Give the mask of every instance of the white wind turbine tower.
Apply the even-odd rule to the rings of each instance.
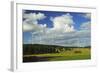
[[[39,36],[40,44],[44,42],[42,42],[43,40],[42,39],[43,37],[46,33],[46,25],[45,23],[42,27],[42,30],[41,28]]]
[[[33,45],[34,43],[33,44],[34,40],[36,37],[34,35],[37,33],[31,32],[32,39],[31,42]]]
[[[77,40],[77,47],[79,47],[80,43],[78,37]]]
[[[40,27],[39,31],[35,32],[31,32],[32,38],[32,42],[30,43],[34,44],[34,42],[36,43],[40,43],[41,45],[42,41],[41,42],[42,38],[41,35],[45,35],[46,29],[44,26],[42,29]],[[39,40],[39,42],[37,42],[34,40]],[[33,35],[38,35],[38,37],[37,37]]]
[[[33,44],[37,42],[35,40],[38,38],[35,36],[33,36],[38,34],[38,32],[31,32],[32,39],[31,43]]]
[[[42,30],[41,29],[39,35],[40,44],[42,43],[43,40],[42,40],[43,37],[41,37],[45,35],[46,32],[46,28],[45,27],[46,25],[42,28]],[[43,35],[41,36],[41,35]]]

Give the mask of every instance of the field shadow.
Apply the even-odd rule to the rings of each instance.
[[[23,61],[24,63],[27,62],[35,62],[46,61],[50,61],[47,59],[51,58],[55,58],[60,56],[53,56],[47,57],[37,56],[39,57],[35,56],[31,56],[29,57],[23,57]]]

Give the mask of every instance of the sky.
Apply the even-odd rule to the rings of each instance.
[[[91,14],[89,13],[84,13],[80,12],[82,13],[74,12],[67,12],[46,11],[29,10],[23,10],[22,14],[23,16],[22,15],[23,27],[23,43],[26,44],[44,44],[53,45],[70,46],[84,46],[82,47],[86,46],[90,46],[91,40]]]

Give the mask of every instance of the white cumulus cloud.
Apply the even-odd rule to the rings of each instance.
[[[73,23],[74,25],[73,17],[68,13],[66,14],[52,18],[51,19],[53,23],[53,27],[54,26],[52,30],[58,31],[61,32],[70,32],[74,31],[74,28]]]
[[[87,13],[82,16],[89,19],[91,19],[91,13]]]
[[[82,23],[80,29],[83,30],[90,30],[91,28],[91,22],[89,21],[87,22]]]
[[[24,13],[23,15],[23,19],[24,18],[32,20],[40,20],[46,18],[45,14],[41,13],[30,13],[28,14]]]
[[[35,24],[33,23],[29,24],[28,22],[24,21],[23,24],[23,30],[24,32],[31,31],[39,32],[43,31],[46,27],[46,24]]]
[[[44,30],[42,29],[46,28],[46,24],[38,24],[38,20],[42,20],[42,19],[46,18],[45,14],[41,13],[31,13],[27,14],[25,13],[24,12],[23,17],[25,20],[23,22],[23,30],[24,32],[29,31],[33,31],[31,30],[35,31],[38,30],[36,31]]]

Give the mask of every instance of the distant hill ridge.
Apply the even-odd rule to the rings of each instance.
[[[68,48],[72,48],[70,47],[75,48],[91,48],[91,46],[77,47],[79,46],[64,46],[58,45],[54,45],[42,44],[24,44],[22,45],[26,45],[30,46],[28,45],[33,46],[46,46],[50,47],[48,46],[52,47],[50,46],[55,47],[59,47]]]

